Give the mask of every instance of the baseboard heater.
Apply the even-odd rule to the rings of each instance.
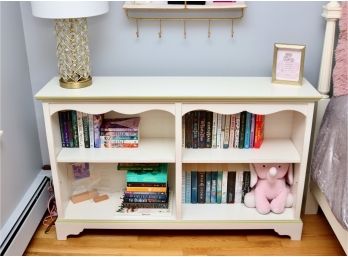
[[[50,178],[47,176],[38,176],[38,178],[29,189],[27,193],[32,195],[27,203],[18,217],[14,222],[12,220],[13,225],[7,229],[7,235],[2,234],[2,241],[0,251],[0,256],[5,256],[22,255],[30,241],[38,226],[47,208],[48,197],[49,197],[48,191],[48,187],[50,183]]]

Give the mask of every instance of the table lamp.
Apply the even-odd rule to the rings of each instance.
[[[54,1],[33,1],[31,4],[33,17],[55,19],[55,27],[57,38],[57,50],[58,66],[60,77],[60,87],[73,89],[86,87],[92,85],[88,40],[87,16],[88,17],[100,15],[108,12],[109,6],[107,1],[82,1],[78,2]]]

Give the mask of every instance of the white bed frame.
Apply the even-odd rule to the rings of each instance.
[[[329,96],[331,81],[332,65],[334,49],[336,23],[341,16],[341,8],[339,3],[333,0],[323,7],[323,11],[322,16],[327,20],[324,40],[322,57],[319,78],[318,91],[322,94],[323,98],[318,103],[316,115],[316,119],[314,129],[314,142],[318,133],[323,116],[328,103],[329,103]],[[305,211],[306,214],[316,214],[318,210],[318,205],[321,208],[343,249],[348,256],[348,232],[337,220],[331,210],[325,196],[324,195],[314,181],[310,180],[310,183],[307,195]]]

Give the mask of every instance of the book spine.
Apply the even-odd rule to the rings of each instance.
[[[63,116],[63,112],[59,111],[58,113],[59,123],[60,131],[61,139],[61,143],[62,147],[66,147],[65,141],[64,138],[64,125]]]
[[[188,148],[192,148],[192,141],[193,131],[192,133],[193,125],[193,112],[190,112],[185,115],[185,147]]]
[[[197,204],[198,196],[198,186],[197,181],[198,183],[197,178],[197,171],[191,171],[191,203],[195,204],[196,202]]]
[[[231,115],[225,115],[225,124],[224,137],[223,148],[225,148],[225,149],[229,148],[230,129],[230,125]]]
[[[94,128],[93,123],[93,116],[92,114],[88,114],[88,118],[89,130],[90,146],[90,148],[94,148],[94,131],[93,126]]]
[[[218,123],[217,118],[217,113],[214,112],[213,115],[212,130],[212,148],[217,148],[217,121]]]
[[[198,147],[201,148],[205,148],[206,144],[206,112],[204,111],[199,111],[199,134]]]
[[[246,119],[246,111],[242,111],[244,112],[241,112],[240,119],[240,125],[239,142],[239,148],[244,148],[245,129]]]
[[[223,173],[222,171],[218,171],[217,183],[216,196],[216,201],[217,203],[221,203],[222,201],[222,181]]]
[[[72,116],[72,111],[67,111],[67,117],[68,133],[69,143],[69,147],[72,148],[74,147],[74,137],[73,133]]]
[[[235,135],[234,144],[234,148],[239,148],[239,142],[240,126],[240,113],[239,113],[235,115]]]
[[[94,141],[94,146],[95,148],[99,148],[101,147],[100,142],[100,128],[102,124],[103,115],[99,114],[95,115],[93,115],[93,123]]]
[[[138,208],[161,208],[165,209],[168,208],[168,203],[127,203],[123,202],[122,205],[122,207],[127,208],[133,208],[131,209]]]
[[[79,112],[78,110],[77,115],[77,122],[78,132],[79,142],[79,146],[80,148],[84,148],[84,138],[83,125],[82,114],[83,116],[82,112]]]
[[[216,135],[217,133],[216,140],[217,141],[216,144],[217,144],[216,148],[221,148],[221,140],[222,126],[221,128],[222,124],[222,116],[221,114],[217,114],[217,131]]]
[[[185,203],[191,203],[191,171],[186,171],[185,174],[186,178],[185,187]]]
[[[213,113],[209,111],[207,112],[206,113],[206,146],[204,147],[208,148],[212,148],[212,133],[213,117]]]
[[[100,130],[100,132],[138,132],[138,128],[109,128],[101,127]]]
[[[186,193],[186,174],[184,173],[182,173],[182,179],[181,183],[182,189],[181,195],[182,193],[181,203],[185,203],[186,201],[186,197],[185,199]]]
[[[242,201],[242,193],[243,177],[243,171],[237,171],[236,176],[235,193],[235,203],[241,203]]]
[[[205,172],[200,171],[198,172],[197,173],[197,177],[198,197],[197,202],[200,203],[205,203],[206,193],[206,179]]]
[[[192,136],[192,148],[197,149],[199,146],[199,111],[194,111],[193,114],[193,119]]]
[[[250,148],[253,148],[254,146],[255,129],[255,119],[256,115],[255,114],[251,114],[251,121],[250,136]]]
[[[82,118],[83,120],[83,128],[84,140],[84,144],[85,148],[90,148],[90,144],[89,131],[89,121],[88,114],[84,113],[83,114]]]
[[[228,173],[227,190],[227,203],[234,203],[235,201],[235,190],[236,176],[236,172],[234,171],[229,171]]]
[[[245,133],[244,144],[244,148],[248,149],[249,147],[250,149],[250,138],[251,122],[251,113],[247,112],[246,111],[245,128]]]
[[[231,114],[230,123],[230,134],[229,143],[229,147],[233,148],[234,147],[235,131],[235,125],[236,117],[234,113],[232,116]]]
[[[211,199],[211,172],[205,172],[206,178],[206,196],[205,201],[206,203],[210,203]]]
[[[62,114],[63,122],[64,138],[65,143],[65,147],[70,147],[69,136],[68,119],[68,114],[67,116],[68,111],[63,111]]]
[[[213,171],[212,173],[211,171],[211,201],[209,202],[213,203],[216,203],[217,201],[217,185],[218,173],[217,171]]]
[[[250,182],[251,176],[250,171],[244,171],[243,174],[243,183],[242,194],[242,198],[241,202],[244,203],[244,199],[246,194],[251,191]]]
[[[73,138],[74,147],[79,147],[79,140],[78,131],[77,116],[77,112],[75,111],[71,111],[72,124]]]
[[[140,198],[152,199],[156,199],[167,200],[168,195],[166,194],[168,193],[160,192],[131,192],[125,191],[124,196],[129,199],[131,198],[135,198],[142,199]]]
[[[256,148],[260,148],[262,144],[264,135],[263,136],[264,132],[264,115],[257,115],[256,117],[255,132],[254,147]]]
[[[167,183],[148,182],[127,182],[127,187],[166,187],[167,185]]]
[[[159,199],[147,198],[130,198],[124,197],[126,198],[123,198],[124,203],[165,203],[167,202],[167,198],[166,200]]]
[[[227,185],[228,173],[227,171],[223,171],[222,178],[222,194],[221,203],[227,203]]]
[[[167,187],[127,187],[126,190],[130,192],[165,192],[167,191]]]
[[[221,140],[220,144],[220,148],[223,148],[225,133],[225,127],[226,115],[222,115],[221,118],[221,131],[220,142]]]

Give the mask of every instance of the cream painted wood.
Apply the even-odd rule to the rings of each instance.
[[[43,101],[45,123],[59,215],[56,225],[58,239],[64,239],[71,234],[77,234],[85,228],[144,229],[275,229],[278,233],[290,235],[292,239],[299,240],[301,236],[302,226],[300,215],[312,120],[314,102],[322,97],[305,79],[303,86],[272,85],[270,78],[235,77],[116,77],[95,77],[93,86],[84,89],[70,90],[60,88],[57,78],[52,79],[35,97]],[[196,166],[205,171],[210,164],[220,167],[227,165],[244,166],[252,162],[292,162],[295,167],[295,182],[292,188],[296,204],[281,214],[259,215],[255,209],[245,207],[241,204],[185,204],[181,203],[183,167]],[[226,114],[231,114],[245,110],[266,115],[265,124],[265,139],[261,149],[186,149],[182,147],[182,118],[185,113],[198,109],[209,110]],[[141,116],[139,148],[130,149],[61,148],[58,114],[59,110],[76,110],[94,114],[106,112],[105,117],[120,117]],[[117,213],[125,185],[125,172],[116,171],[117,162],[170,162],[169,180],[171,191],[169,211],[153,211],[129,213]],[[88,201],[76,205],[70,201],[70,195],[93,188],[109,195],[110,199],[99,203]],[[79,184],[72,178],[71,162],[90,162],[91,176],[87,185]]]
[[[236,3],[217,3],[209,2],[208,1],[206,5],[187,5],[186,7],[183,5],[169,5],[164,1],[157,1],[147,2],[135,1],[137,2],[132,1],[128,1],[123,5],[123,9],[128,10],[160,10],[164,11],[169,10],[217,10],[221,9],[224,10],[235,9],[246,8],[246,4],[242,1],[240,1]]]
[[[341,16],[341,8],[339,3],[335,1],[330,1],[327,5],[323,7],[323,12],[322,16],[327,20],[326,25],[324,41],[323,46],[322,57],[320,69],[319,78],[318,90],[325,98],[329,98],[330,87],[332,68],[334,45],[335,36],[336,22]]]

